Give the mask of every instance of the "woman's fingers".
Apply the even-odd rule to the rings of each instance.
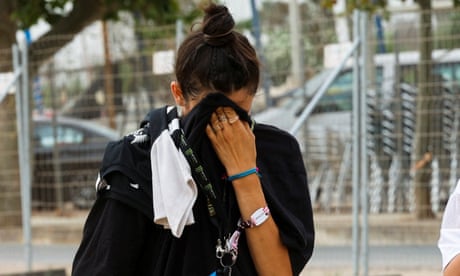
[[[240,120],[236,112],[231,107],[219,107],[211,115],[210,120],[206,129],[207,134],[217,155],[229,174],[238,172],[253,166],[255,165],[256,159],[255,138],[249,126],[249,124]]]
[[[239,116],[236,113],[233,108],[229,107],[220,107],[216,109],[215,113],[219,121],[223,123],[227,123],[231,125],[235,123],[239,120]]]
[[[224,121],[222,117],[222,115],[220,119],[216,113],[213,113],[211,116],[210,123],[211,124],[209,124],[214,132],[215,133],[216,133],[224,129],[224,125],[222,124],[226,121],[226,117]]]
[[[240,135],[243,133],[253,133],[250,129],[249,124],[241,121],[238,115],[233,108],[229,107],[218,107],[212,115],[211,114],[210,124],[215,133],[221,131],[226,133],[230,136],[230,132],[236,135]]]
[[[229,125],[230,124],[233,124],[239,120],[239,117],[233,109],[229,107],[224,107],[223,110],[223,112],[228,120]]]

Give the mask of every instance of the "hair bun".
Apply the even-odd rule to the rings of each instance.
[[[205,15],[202,26],[202,30],[204,37],[204,41],[208,44],[212,46],[220,46],[224,45],[228,43],[234,39],[233,30],[235,22],[227,7],[220,5],[212,4],[204,9]]]

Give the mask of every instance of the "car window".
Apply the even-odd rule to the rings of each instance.
[[[433,66],[433,73],[441,76],[446,81],[455,81],[460,82],[460,63],[440,63]],[[405,65],[401,67],[401,80],[410,84],[416,85],[418,77],[417,74],[417,65]]]
[[[324,95],[320,100],[315,110],[316,113],[339,111],[348,111],[352,110],[353,70],[348,70],[339,74],[339,75],[334,81]],[[378,90],[381,87],[383,75],[383,69],[380,67],[376,67],[376,85]]]
[[[73,127],[67,126],[62,126],[60,125],[56,127],[56,136],[58,144],[79,144],[83,143],[84,139],[84,133],[80,130]],[[53,132],[53,127],[50,125],[37,125],[35,128],[35,138],[41,147],[47,148],[52,147],[56,144],[55,140],[55,136]]]
[[[454,79],[458,82],[460,82],[460,63],[458,63],[453,65],[453,73]]]
[[[434,69],[435,73],[441,75],[445,81],[454,81],[459,82],[460,80],[460,63],[445,63],[441,64],[437,64]]]
[[[434,72],[435,74],[439,74],[443,79],[448,81],[452,81],[454,77],[453,68],[452,64],[442,64],[444,65],[439,64],[441,65],[436,65],[434,68]]]

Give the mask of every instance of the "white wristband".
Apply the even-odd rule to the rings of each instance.
[[[248,228],[259,226],[265,222],[269,217],[270,213],[269,209],[266,205],[265,207],[257,209],[250,217],[250,219],[246,221],[239,220],[238,226],[243,229]]]

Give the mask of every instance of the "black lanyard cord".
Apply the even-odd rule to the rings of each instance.
[[[213,224],[217,228],[219,232],[219,236],[223,235],[222,234],[222,227],[219,221],[219,218],[222,222],[225,221],[223,208],[218,199],[215,193],[212,185],[203,167],[200,163],[193,150],[189,145],[183,132],[182,129],[175,129],[171,135],[176,145],[181,151],[183,153],[191,168],[192,177],[206,196],[208,213]]]

